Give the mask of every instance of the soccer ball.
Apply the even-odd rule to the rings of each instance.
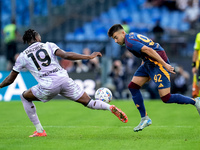
[[[98,89],[95,93],[95,99],[98,100],[105,101],[103,102],[109,103],[112,99],[112,93],[108,88],[102,87]]]

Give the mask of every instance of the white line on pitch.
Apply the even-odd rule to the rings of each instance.
[[[101,127],[106,128],[133,128],[136,126],[42,126],[45,128],[87,128],[85,127],[90,128],[103,128]],[[152,125],[151,128],[153,127],[154,128],[170,128],[168,127],[173,128],[194,128],[194,126],[156,126]],[[11,127],[15,128],[30,127],[35,127],[33,126],[10,126],[9,125],[9,129]],[[8,126],[4,125],[6,126],[3,125],[0,125],[0,127],[8,127]]]

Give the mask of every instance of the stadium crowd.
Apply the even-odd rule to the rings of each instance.
[[[165,25],[165,18],[171,18],[169,17],[161,17],[158,15],[159,12],[165,14],[175,14],[172,16],[179,16],[184,14],[183,20],[178,20],[179,24],[189,23],[189,26],[180,26],[175,24],[176,29],[181,31],[175,33],[182,33],[194,30],[190,33],[196,33],[200,21],[199,0],[138,0],[134,1],[135,4],[131,5],[131,7],[138,7],[132,9],[138,11],[140,15],[151,12],[154,17],[148,22],[139,22],[141,26],[146,23],[151,26],[148,26],[148,30],[144,29],[139,29],[134,26],[138,20],[136,20],[137,16],[126,16],[126,10],[130,11],[127,4],[133,3],[132,0],[126,0],[124,1],[120,1],[116,7],[112,7],[107,13],[103,13],[98,16],[100,17],[93,18],[91,22],[85,24],[81,27],[76,28],[72,33],[73,34],[67,33],[63,38],[63,40],[75,40],[80,41],[84,39],[89,40],[92,38],[99,41],[104,40],[108,41],[109,40],[106,34],[107,28],[106,24],[110,24],[105,19],[109,20],[113,13],[117,10],[124,15],[119,16],[120,20],[127,33],[134,31],[141,32],[147,34],[153,33],[152,39],[156,42],[165,42],[166,36],[170,31]],[[134,59],[134,56],[130,55],[129,52],[122,48],[121,47],[122,53],[116,53],[115,56],[111,56],[111,63],[110,70],[107,74],[107,78],[109,78],[111,82],[112,86],[109,87],[114,90],[114,98],[124,98],[128,97],[126,93],[121,89],[126,89],[127,82],[132,77],[131,74],[140,63],[138,60]],[[85,72],[94,72],[96,75],[96,80],[100,80],[101,70],[101,59],[97,58],[92,60],[82,61],[76,61],[60,60],[61,66],[66,69],[69,73],[72,72],[80,73]],[[16,5],[16,28],[18,29],[22,27],[28,27],[31,25],[30,16],[24,14],[24,12],[28,7],[29,1],[17,0],[16,1],[17,4],[24,4],[22,5]],[[11,22],[11,6],[7,5],[9,1],[2,1],[2,32]],[[48,11],[47,2],[40,0],[34,0],[34,16],[48,16],[49,12]],[[5,68],[9,71],[12,67],[14,58],[16,54],[21,51],[20,49],[16,50],[17,46],[16,46],[11,57],[6,57],[7,61],[11,61],[11,63],[5,63],[9,65]],[[67,2],[67,0],[52,0],[51,6],[64,6]],[[91,54],[94,50],[89,47],[84,47],[81,51],[82,54]],[[153,89],[151,83],[146,87],[147,91]],[[6,33],[5,31],[3,36],[5,41],[5,45],[7,44],[6,39]],[[95,31],[91,30],[90,25],[94,25]],[[169,25],[173,28],[174,23],[172,20]],[[8,56],[8,50],[6,50],[6,53],[2,53],[2,55]],[[75,49],[70,48],[71,52]],[[156,15],[154,16],[154,12],[158,14]],[[143,16],[140,16],[139,15],[140,20]],[[95,37],[91,36],[95,33]],[[16,30],[13,32],[17,34]],[[73,35],[72,37],[68,35]],[[63,46],[64,48],[68,46]],[[19,41],[16,43],[19,44]],[[40,3],[40,5],[36,4]],[[11,48],[9,52],[11,52]]]

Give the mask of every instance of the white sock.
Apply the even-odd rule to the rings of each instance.
[[[110,105],[108,103],[98,100],[90,100],[90,101],[87,106],[88,108],[102,110],[110,110]]]
[[[42,133],[44,129],[43,128],[40,122],[39,124],[37,124],[35,125],[36,129],[36,130],[38,133]]]
[[[24,107],[24,109],[32,123],[35,125],[37,132],[42,133],[44,129],[43,129],[42,125],[41,125],[38,117],[36,112],[36,108],[33,102],[27,101],[21,94],[20,97]]]

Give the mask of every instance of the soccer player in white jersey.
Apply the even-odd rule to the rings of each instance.
[[[102,56],[100,52],[94,52],[90,55],[85,55],[79,54],[72,52],[66,52],[62,50],[55,44],[50,42],[42,43],[40,34],[34,30],[30,29],[24,32],[23,38],[24,44],[29,44],[28,48],[21,52],[14,65],[13,69],[0,85],[0,89],[13,83],[20,71],[25,67],[33,75],[38,82],[38,84],[23,92],[21,96],[20,95],[25,111],[29,118],[36,127],[36,131],[28,137],[44,136],[48,136],[47,135],[41,124],[39,120],[36,112],[36,108],[33,101],[39,101],[46,102],[50,100],[59,94],[69,99],[82,104],[87,107],[93,109],[108,110],[118,117],[122,122],[126,123],[128,120],[126,114],[119,109],[115,105],[110,105],[102,101],[98,100],[93,100],[69,77],[67,71],[62,68],[58,63],[57,56],[58,56],[64,59],[73,60],[92,59],[98,56]]]

